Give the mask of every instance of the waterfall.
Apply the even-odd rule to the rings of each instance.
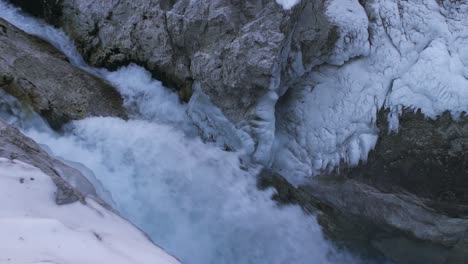
[[[132,114],[129,120],[107,117],[95,117],[73,122],[67,125],[61,135],[54,132],[36,116],[26,113],[12,97],[3,95],[1,104],[2,116],[20,128],[25,134],[47,147],[52,154],[62,159],[81,164],[78,168],[86,172],[102,196],[123,216],[143,230],[157,244],[186,263],[233,263],[271,264],[276,263],[360,263],[361,261],[342,250],[336,248],[324,238],[315,216],[308,216],[297,206],[279,206],[270,198],[274,190],[261,191],[257,190],[255,176],[260,168],[253,167],[243,169],[239,152],[227,152],[214,145],[202,142],[186,114],[186,108],[172,91],[164,87],[141,67],[131,65],[112,72],[102,69],[95,69],[86,65],[72,43],[64,33],[45,24],[39,20],[28,17],[4,2],[0,0],[0,17],[29,33],[47,40],[67,55],[73,64],[111,82],[124,97],[125,105]]]

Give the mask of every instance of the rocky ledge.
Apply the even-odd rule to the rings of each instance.
[[[35,111],[44,117],[54,129],[58,129],[68,121],[97,115],[126,117],[126,115],[120,94],[110,85],[95,76],[73,66],[61,52],[48,43],[36,37],[27,34],[4,20],[0,18],[0,87],[20,100],[31,105]]]

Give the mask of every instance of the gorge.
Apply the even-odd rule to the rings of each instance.
[[[253,1],[184,1],[111,1],[43,0],[36,6],[26,1],[11,1],[25,10],[0,0],[0,56],[1,118],[40,145],[47,153],[84,175],[96,191],[95,198],[141,229],[156,244],[185,263],[465,263],[468,259],[468,196],[467,165],[468,128],[465,113],[468,107],[468,22],[463,18],[468,12],[466,1],[402,0]]]

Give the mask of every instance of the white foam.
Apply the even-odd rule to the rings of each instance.
[[[319,227],[314,218],[306,216],[298,207],[277,208],[270,198],[271,192],[260,192],[256,190],[255,169],[243,171],[237,154],[224,152],[217,148],[204,144],[200,141],[185,137],[183,133],[168,126],[142,121],[127,121],[111,118],[92,118],[75,123],[65,137],[59,137],[29,129],[26,133],[40,143],[48,145],[58,156],[84,164],[92,170],[106,188],[111,192],[112,198],[119,211],[144,230],[161,246],[187,263],[248,263],[253,260],[257,263],[306,263],[312,260],[319,263],[334,263],[327,255],[334,251],[323,238]]]
[[[285,10],[289,10],[300,2],[302,0],[276,0],[277,3],[282,6]]]

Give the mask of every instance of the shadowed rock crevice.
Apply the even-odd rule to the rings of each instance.
[[[37,17],[46,19],[47,22],[53,25],[58,26],[59,20],[62,15],[61,6],[63,0],[32,0],[34,1],[28,0],[10,0],[8,1],[20,7],[25,11]]]

